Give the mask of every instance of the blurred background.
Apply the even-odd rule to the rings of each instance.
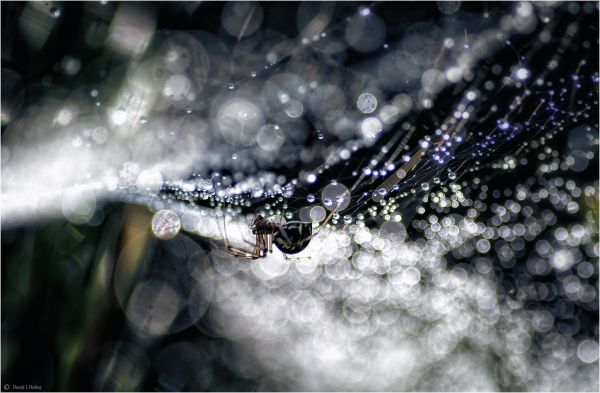
[[[598,144],[598,2],[18,2],[2,1],[1,199],[2,241],[2,390],[85,391],[417,391],[598,391]],[[332,212],[332,220],[296,259],[286,259],[279,250],[255,261],[237,259],[226,253],[226,242],[251,251],[255,242],[248,225],[258,213],[275,222],[312,222],[315,229]]]

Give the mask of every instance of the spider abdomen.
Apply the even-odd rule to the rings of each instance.
[[[308,245],[312,236],[312,223],[294,221],[283,224],[273,238],[273,242],[279,250],[286,254],[295,254],[304,250]]]

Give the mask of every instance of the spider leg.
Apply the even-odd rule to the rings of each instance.
[[[311,256],[307,256],[289,257],[287,254],[283,253],[284,259],[287,260],[292,261],[297,260],[310,259],[308,260],[312,259]]]
[[[268,234],[257,235],[258,242],[257,243],[256,252],[262,256],[260,257],[265,257],[267,256],[267,252],[269,248],[270,239],[270,235]]]
[[[252,252],[235,247],[229,245],[225,251],[225,252],[237,258],[248,259],[253,259],[251,260],[257,259],[263,257],[258,253],[256,251],[252,251]]]
[[[262,257],[260,250],[261,236],[257,234],[256,239],[256,243],[252,252],[247,250],[232,246],[227,243],[227,246],[225,252],[237,258],[248,259],[257,259]]]
[[[253,251],[248,251],[231,245],[228,238],[226,223],[226,216],[224,208],[220,208],[223,214],[223,232],[221,232],[221,228],[218,224],[217,227],[222,238],[224,239],[226,247],[226,253],[238,258],[247,259],[256,259],[262,257],[258,251],[257,242],[253,243],[245,239],[241,239],[248,245],[255,247]],[[257,241],[259,236],[256,235]]]
[[[260,241],[258,245],[258,251],[262,257],[266,256],[266,240],[265,242],[266,235],[260,235]]]

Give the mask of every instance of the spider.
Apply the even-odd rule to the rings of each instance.
[[[251,222],[250,227],[256,238],[254,245],[254,249],[250,251],[235,247],[230,245],[227,237],[225,233],[226,252],[238,258],[255,260],[253,259],[266,258],[268,252],[273,253],[273,243],[284,255],[285,259],[291,259],[286,255],[296,254],[302,251],[307,247],[311,240],[330,220],[337,209],[337,206],[313,233],[312,222],[307,222],[293,221],[285,223],[279,223],[264,217],[259,214]]]

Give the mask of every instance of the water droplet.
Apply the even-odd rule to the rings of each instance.
[[[256,77],[257,75],[256,71],[252,71],[250,75],[251,75],[252,78]]]
[[[233,83],[229,83],[228,88],[231,90],[235,89],[235,84]]]
[[[56,8],[57,7],[52,7],[50,10],[50,14],[54,17],[58,17],[62,14],[61,13],[60,9]]]
[[[141,116],[139,120],[140,123],[142,124],[146,124],[147,122],[147,118],[145,116]]]
[[[320,132],[317,133],[317,137],[319,140],[323,140],[324,139],[324,135]]]
[[[307,201],[310,203],[313,203],[315,200],[315,196],[313,194],[309,194],[307,197]]]
[[[401,169],[400,169],[396,172],[396,176],[400,179],[404,178],[407,174],[405,170]]]
[[[524,80],[528,78],[530,76],[530,72],[528,69],[524,68],[519,68],[515,73],[516,78],[520,80]]]
[[[235,154],[232,154],[232,159],[235,160],[238,158],[237,154],[233,153]]]
[[[127,120],[128,114],[125,110],[125,109],[121,107],[111,113],[111,120],[115,125],[119,126],[124,124]]]
[[[170,210],[159,210],[154,216],[152,220],[152,230],[155,236],[160,239],[165,240],[171,239],[176,236],[179,231],[181,227],[181,223],[180,219],[176,213]]]
[[[187,114],[191,114],[192,113],[192,109],[191,108],[187,108],[186,111]]]
[[[367,16],[371,14],[371,12],[370,8],[366,7],[361,7],[359,11],[359,14],[362,16]]]
[[[377,100],[375,96],[371,93],[363,93],[359,95],[356,104],[357,108],[363,113],[368,114],[374,112],[377,107]]]
[[[384,188],[380,188],[378,191],[380,195],[385,195],[387,194],[387,190]]]
[[[421,186],[422,190],[427,191],[428,191],[430,187],[428,183],[422,183]]]
[[[509,125],[508,121],[501,119],[503,120],[498,120],[498,123],[497,121],[498,127],[502,130],[506,130],[510,127],[510,123]]]

